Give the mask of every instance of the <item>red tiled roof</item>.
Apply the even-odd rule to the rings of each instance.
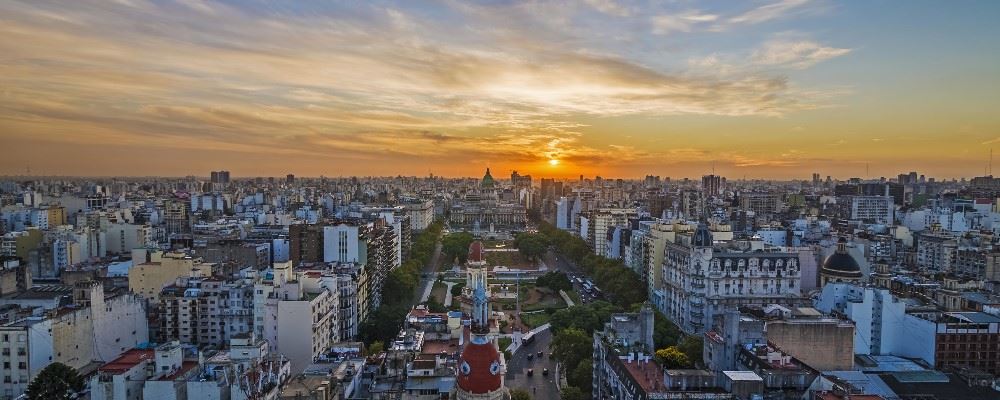
[[[124,373],[146,360],[152,360],[155,356],[155,350],[149,350],[131,349],[116,359],[110,362],[105,364],[99,368],[99,372],[106,372],[114,374],[119,374]]]
[[[637,382],[641,385],[646,393],[660,392],[665,390],[663,383],[663,372],[657,363],[650,361],[638,361],[628,362],[622,359],[622,362],[633,378]]]
[[[480,262],[484,261],[484,253],[483,244],[479,241],[475,241],[470,244],[468,256],[468,262]]]
[[[485,394],[499,389],[502,384],[501,372],[499,365],[499,354],[492,344],[488,342],[484,344],[467,343],[463,351],[459,363],[458,380],[457,385],[466,392],[474,394]],[[468,369],[465,368],[464,364],[468,364]],[[494,362],[497,366],[493,367]]]

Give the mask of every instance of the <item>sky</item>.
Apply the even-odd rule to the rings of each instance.
[[[988,171],[991,150],[1000,139],[1000,1],[836,1],[814,0],[687,1],[564,0],[542,1],[376,1],[36,0],[0,1],[0,174],[131,176],[205,176],[210,170],[227,169],[235,176],[350,176],[401,175],[480,176],[487,166],[501,177],[513,170],[539,177],[599,176],[632,178],[648,175],[694,178],[713,171],[731,178],[809,179],[813,172],[840,178],[892,176],[913,170],[940,178],[979,176]]]

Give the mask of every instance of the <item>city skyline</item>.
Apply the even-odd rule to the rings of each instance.
[[[537,177],[641,177],[645,175],[696,177],[714,172],[731,178],[808,179],[813,171],[842,179],[892,177],[911,169],[936,178],[970,177],[987,174],[991,147],[1000,142],[999,54],[994,41],[1000,30],[990,19],[1000,6],[992,1],[951,4],[783,0],[655,3],[600,0],[559,3],[501,1],[482,3],[451,2],[297,3],[121,0],[117,2],[7,2],[0,4],[0,88],[0,137],[7,151],[0,161],[0,173],[75,176],[184,176],[222,168],[241,176],[427,176],[476,176],[488,165],[501,177],[514,170]]]

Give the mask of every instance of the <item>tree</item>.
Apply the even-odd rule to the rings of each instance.
[[[690,362],[695,363],[700,363],[703,359],[702,355],[704,342],[702,337],[693,335],[687,336],[677,346],[680,351],[686,355]]]
[[[26,397],[31,400],[39,400],[66,399],[75,398],[77,393],[81,392],[85,389],[86,385],[83,379],[75,369],[59,362],[53,362],[39,372],[35,378],[29,385],[25,393]]]
[[[560,395],[560,400],[584,400],[588,398],[579,388],[570,386],[563,388],[563,389]]]
[[[681,334],[680,329],[671,321],[658,311],[654,311],[655,318],[654,323],[654,348],[664,348],[676,344]]]
[[[440,302],[436,298],[430,297],[427,302],[423,303],[427,306],[428,311],[435,313],[443,313],[449,310]]]
[[[663,349],[657,350],[655,354],[658,361],[662,364],[665,369],[672,369],[685,368],[690,366],[690,362],[687,356],[675,346],[671,346]]]
[[[457,297],[462,295],[463,288],[467,285],[463,282],[459,283],[452,286],[450,291],[453,297]]]
[[[538,233],[520,233],[515,239],[514,244],[522,255],[530,259],[534,260],[543,255],[548,250],[549,242],[548,238],[544,234]]]
[[[555,334],[566,328],[574,327],[583,330],[586,334],[591,334],[602,326],[604,322],[608,320],[613,313],[621,312],[620,308],[610,303],[602,301],[597,301],[592,303],[581,305],[576,305],[556,311],[550,319],[551,329]]]
[[[370,355],[375,355],[384,351],[384,343],[381,341],[375,341],[375,342],[371,344],[368,348],[367,354]]]
[[[593,360],[590,356],[581,360],[575,367],[568,371],[567,380],[570,385],[581,389],[585,394],[589,394],[591,390],[593,378]]]
[[[474,240],[474,236],[470,233],[464,232],[457,232],[445,236],[442,240],[442,251],[449,262],[457,258],[460,263],[464,263],[467,259],[469,248],[471,244]]]
[[[510,395],[511,393],[511,400],[531,400],[532,398],[530,394],[527,390],[519,388],[511,389]]]
[[[536,279],[536,285],[549,288],[555,291],[563,290],[568,291],[572,289],[572,284],[566,274],[560,271],[550,271]]]
[[[592,338],[583,331],[576,328],[569,328],[561,332],[554,337],[551,344],[553,356],[567,366],[575,366],[583,359],[592,354]]]

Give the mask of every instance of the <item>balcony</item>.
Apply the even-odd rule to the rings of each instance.
[[[698,320],[702,319],[704,317],[704,313],[700,311],[692,310],[690,313],[691,317]]]
[[[695,283],[691,283],[691,287],[692,287],[696,289],[705,289],[706,286],[705,283],[701,282],[693,282]]]

